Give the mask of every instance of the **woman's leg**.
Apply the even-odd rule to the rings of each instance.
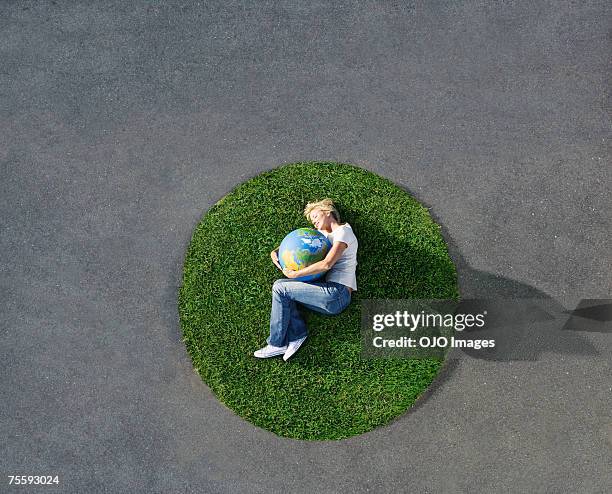
[[[336,314],[342,311],[350,302],[350,294],[344,286],[338,284],[325,282],[309,283],[286,279],[282,279],[275,282],[272,289],[273,295],[270,323],[270,336],[267,341],[270,345],[279,346],[284,346],[307,335],[307,328],[296,303],[302,304],[311,309],[326,314]]]
[[[306,325],[298,309],[296,302],[286,295],[286,291],[280,286],[289,283],[302,283],[287,279],[279,279],[274,284],[272,288],[272,307],[270,319],[270,335],[267,340],[268,344],[280,347],[285,346],[291,341],[306,336],[307,332]]]

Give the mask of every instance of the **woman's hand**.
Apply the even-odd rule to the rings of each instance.
[[[284,275],[288,278],[292,279],[298,277],[298,271],[296,271],[286,267],[282,270]]]
[[[278,248],[271,252],[271,257],[272,261],[278,269],[282,271],[282,268],[279,262],[278,255]]]

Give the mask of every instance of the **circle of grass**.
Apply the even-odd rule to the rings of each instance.
[[[179,292],[179,312],[184,341],[196,369],[220,401],[251,423],[285,437],[316,440],[344,438],[372,430],[406,411],[433,380],[444,362],[438,358],[402,359],[361,359],[360,299],[458,298],[456,271],[439,230],[426,209],[407,193],[388,180],[353,165],[324,162],[307,162],[287,165],[261,174],[237,187],[209,210],[196,228],[186,254],[182,285]],[[264,345],[269,332],[272,283],[283,276],[271,262],[270,253],[291,230],[308,225],[302,213],[305,203],[330,196],[337,203],[342,219],[352,225],[359,241],[357,277],[358,287],[348,308],[341,314],[331,317],[308,311],[304,312],[310,335],[298,353],[285,363],[281,358],[261,359],[253,358],[253,351]]]

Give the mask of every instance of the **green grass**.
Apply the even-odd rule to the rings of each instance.
[[[361,359],[360,299],[383,298],[458,298],[456,272],[437,224],[433,222],[427,210],[408,194],[387,180],[355,166],[335,163],[310,162],[287,165],[262,174],[239,186],[210,209],[195,230],[185,258],[183,284],[179,293],[179,311],[184,340],[196,369],[222,403],[253,424],[285,437],[315,440],[344,438],[371,430],[405,412],[434,379],[442,364],[441,359]],[[283,275],[271,262],[269,254],[291,230],[309,225],[301,213],[305,203],[330,196],[337,203],[343,220],[351,223],[359,241],[357,280],[358,288],[349,307],[341,314],[331,317],[306,311],[309,337],[298,353],[287,363],[280,358],[256,359],[251,353],[264,345],[268,335],[272,283]]]

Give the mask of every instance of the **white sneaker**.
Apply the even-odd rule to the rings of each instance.
[[[260,358],[266,358],[273,357],[279,355],[284,354],[288,347],[287,346],[279,347],[267,344],[267,346],[261,349],[254,352],[254,356]]]
[[[287,348],[286,352],[284,352],[283,360],[286,361],[294,354],[295,354],[307,337],[306,336],[304,337],[294,341],[290,342]]]

